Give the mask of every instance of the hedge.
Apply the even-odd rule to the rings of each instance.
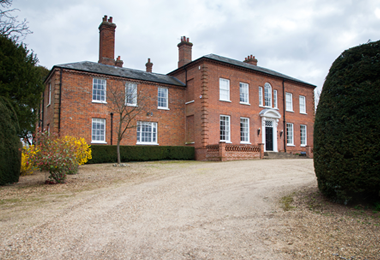
[[[315,118],[314,133],[314,164],[320,192],[338,202],[346,203],[357,200],[378,200],[380,193],[380,114],[379,110],[380,98],[380,41],[362,45],[346,50],[334,61],[324,84]]]
[[[0,96],[0,163],[0,185],[5,185],[11,183],[18,182],[20,173],[21,161],[21,148],[22,146],[19,138],[17,134],[19,131],[19,126],[16,114],[11,103],[5,98]]]
[[[194,147],[174,146],[120,146],[120,156],[122,162],[139,161],[169,160],[195,160],[195,152]],[[113,163],[117,162],[117,145],[91,145],[92,155],[92,159],[87,162],[88,164],[103,163]]]

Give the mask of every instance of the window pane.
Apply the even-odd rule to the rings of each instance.
[[[265,106],[270,107],[272,106],[271,101],[271,88],[270,84],[266,83],[264,89],[264,90]]]
[[[305,125],[301,125],[300,128],[301,146],[302,145],[306,145],[306,127]]]
[[[286,110],[291,111],[293,111],[292,100],[292,94],[290,93],[286,93]]]
[[[137,84],[133,83],[126,83],[126,104],[131,105],[136,105],[137,103]]]
[[[305,96],[300,96],[299,99],[300,109],[300,113],[306,113],[305,98]]]
[[[93,119],[92,122],[92,141],[99,141],[104,142],[105,140],[105,119]]]
[[[137,142],[142,143],[154,144],[157,143],[157,123],[153,122],[138,122],[137,131]]]
[[[293,124],[289,123],[287,123],[287,144],[291,144],[292,146],[293,142]]]
[[[277,108],[277,90],[274,90],[273,94],[273,98],[274,108]]]
[[[263,103],[262,100],[263,99],[262,92],[262,87],[259,87],[259,104],[261,107]]]
[[[168,89],[166,88],[158,88],[158,107],[164,108],[168,108]]]
[[[241,142],[249,142],[249,119],[247,118],[241,118],[240,121],[240,130],[241,138]]]
[[[219,84],[220,90],[220,100],[225,100],[229,101],[230,100],[229,89],[229,80],[220,78]]]
[[[229,141],[230,131],[230,129],[229,116],[220,116],[220,140],[223,141]]]
[[[240,83],[240,102],[246,103],[250,102],[248,100],[248,84],[244,83]]]
[[[104,101],[106,100],[105,96],[106,86],[106,81],[102,79],[98,79],[94,78],[93,81],[93,101]]]

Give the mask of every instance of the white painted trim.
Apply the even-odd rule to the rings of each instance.
[[[196,102],[194,101],[196,100],[191,100],[193,101],[189,101],[184,104],[186,105],[192,103]]]
[[[159,107],[156,109],[163,110],[171,110],[169,108],[163,107]]]

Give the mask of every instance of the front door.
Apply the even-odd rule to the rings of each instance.
[[[273,130],[272,121],[266,121],[265,124],[265,150],[268,151],[273,151]]]

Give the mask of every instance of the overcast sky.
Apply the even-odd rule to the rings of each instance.
[[[377,41],[380,37],[380,0],[213,0],[77,0],[13,0],[12,7],[20,10],[17,14],[19,20],[26,18],[33,33],[24,39],[24,43],[37,54],[41,65],[51,69],[54,65],[82,61],[98,61],[99,33],[98,28],[104,15],[112,16],[116,26],[116,38],[115,57],[120,55],[125,67],[144,70],[148,57],[153,63],[153,72],[165,74],[177,68],[178,56],[178,44],[182,35],[188,36],[193,44],[193,60],[211,53],[242,61],[249,55],[254,55],[258,60],[258,65],[302,80],[322,88],[325,78],[332,63],[343,50],[371,41]]]

